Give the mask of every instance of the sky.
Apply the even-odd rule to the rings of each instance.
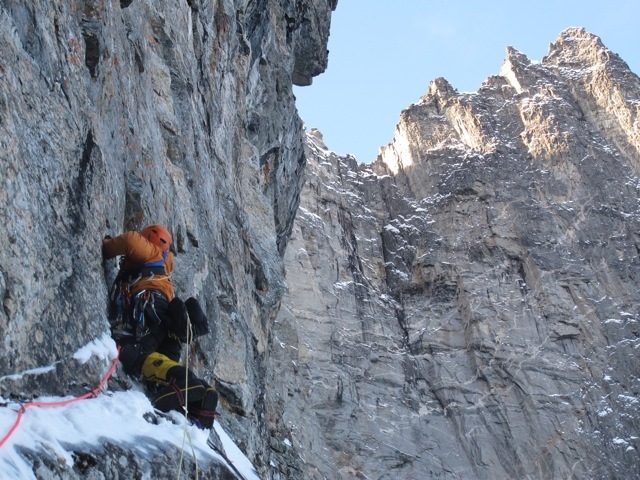
[[[549,45],[567,27],[584,27],[587,31],[600,37],[605,46],[625,60],[634,73],[640,74],[640,0],[539,0],[535,1],[469,0],[434,1],[429,0],[338,0],[338,5],[332,16],[329,43],[329,63],[326,72],[314,79],[311,86],[294,88],[299,113],[308,130],[316,127],[322,132],[326,146],[338,154],[353,154],[360,163],[369,163],[375,160],[380,147],[391,142],[401,111],[425,94],[431,80],[444,76],[458,92],[475,92],[489,75],[497,75],[506,55],[506,47],[512,46],[533,61],[540,61],[547,54]]]
[[[182,449],[186,458],[196,456],[197,464],[202,466],[213,461],[224,462],[223,458],[207,446],[209,430],[200,430],[193,426],[184,424],[184,416],[176,412],[169,416],[174,420],[160,418],[157,424],[148,423],[143,416],[154,409],[140,387],[122,392],[104,392],[98,396],[60,406],[38,406],[26,409],[12,434],[11,431],[16,422],[20,405],[12,401],[0,398],[0,441],[4,442],[0,448],[0,477],[27,480],[37,480],[31,465],[18,451],[23,447],[37,451],[45,450],[72,469],[75,462],[69,443],[86,448],[92,445],[99,450],[105,441],[134,449],[142,456],[147,451],[142,438],[146,437]],[[74,353],[73,357],[82,364],[94,356],[104,361],[106,374],[117,353],[115,343],[107,332],[102,336]],[[227,456],[246,480],[259,480],[251,463],[217,421],[214,426]],[[34,375],[55,368],[52,364],[31,371],[19,372],[12,376]],[[36,400],[43,403],[63,403],[74,398],[43,397]],[[181,478],[188,478],[182,469]]]

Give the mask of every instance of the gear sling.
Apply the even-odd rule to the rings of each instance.
[[[120,270],[112,286],[110,293],[110,320],[112,337],[118,341],[126,337],[132,337],[139,340],[148,333],[150,328],[159,325],[161,321],[155,307],[156,298],[160,297],[166,301],[160,292],[153,290],[141,290],[132,297],[131,292],[132,287],[144,277],[152,278],[156,275],[166,275],[164,259],[159,261],[146,263],[133,270],[126,271]],[[163,255],[166,259],[166,251]]]

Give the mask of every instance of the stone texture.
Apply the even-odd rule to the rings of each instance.
[[[640,249],[640,145],[639,140],[640,79],[595,36],[580,29],[567,29],[557,38],[540,64],[509,47],[500,75],[488,78],[477,93],[458,94],[444,79],[433,80],[426,94],[402,113],[393,139],[373,165],[358,165],[354,158],[337,156],[326,148],[318,131],[308,133],[306,185],[285,257],[287,292],[274,325],[267,400],[271,440],[279,453],[279,478],[330,479],[375,478],[475,478],[482,479],[633,478],[640,475],[639,373],[640,301],[638,270]]]
[[[196,466],[191,458],[180,458],[181,452],[167,449],[158,442],[148,438],[131,438],[131,443],[121,443],[117,445],[106,442],[99,448],[90,448],[86,446],[69,444],[68,449],[73,460],[73,465],[66,465],[63,459],[57,457],[47,450],[35,452],[28,450],[20,452],[33,463],[33,471],[37,479],[94,480],[129,480],[133,478],[177,478],[176,466],[183,462],[182,471],[184,478],[204,478],[214,480],[237,480],[235,473],[226,465],[212,461],[206,462],[200,461]],[[149,450],[154,452],[153,456],[149,456]]]
[[[141,0],[31,1],[0,1],[0,276],[1,396],[15,398],[73,394],[96,382],[107,366],[97,360],[79,365],[72,353],[106,332],[106,292],[117,266],[100,262],[101,237],[158,220],[171,228],[179,250],[175,280],[179,294],[199,296],[212,320],[212,334],[193,347],[194,368],[218,387],[224,426],[265,478],[632,478],[640,475],[638,420],[639,256],[640,80],[594,36],[576,28],[561,33],[540,65],[509,48],[502,70],[473,94],[459,94],[443,79],[434,80],[425,96],[402,113],[394,140],[369,167],[329,152],[318,132],[310,132],[304,152],[302,129],[290,85],[306,85],[326,67],[329,24],[336,0]],[[177,453],[138,438],[134,445],[68,445],[76,462],[71,471],[45,452],[23,452],[39,478],[118,478],[122,470],[136,476],[172,477]],[[230,478],[223,466],[201,465],[207,478]],[[126,383],[120,373],[110,387]]]
[[[330,16],[336,0],[136,0],[34,1],[3,0],[0,5],[0,228],[0,335],[4,352],[0,359],[0,395],[7,397],[73,393],[82,384],[95,384],[107,366],[95,361],[79,368],[70,357],[77,349],[107,331],[106,294],[116,269],[115,262],[101,264],[101,238],[157,221],[171,229],[179,251],[174,278],[179,296],[198,295],[212,322],[212,334],[194,347],[195,370],[216,384],[222,396],[225,426],[263,474],[269,468],[270,446],[260,438],[264,427],[265,362],[268,352],[271,326],[283,289],[283,256],[296,210],[305,162],[302,126],[295,107],[292,83],[307,84],[326,67]],[[56,363],[56,368],[46,374],[16,378],[9,375]],[[128,463],[149,461],[132,456]]]

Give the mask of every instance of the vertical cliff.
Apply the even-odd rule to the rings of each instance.
[[[78,393],[96,382],[107,366],[96,358],[80,366],[71,354],[107,332],[106,293],[116,265],[100,261],[101,237],[158,221],[172,230],[178,250],[175,278],[178,294],[199,296],[212,322],[212,334],[193,348],[194,368],[218,387],[224,424],[265,478],[630,478],[640,475],[638,435],[640,296],[637,290],[640,247],[640,80],[594,36],[576,28],[562,32],[540,64],[509,48],[502,70],[473,94],[459,94],[443,78],[433,81],[426,95],[402,113],[394,140],[370,167],[328,151],[318,132],[310,132],[306,146],[290,86],[307,84],[326,67],[330,16],[338,0],[139,0],[32,1],[0,0],[0,271],[1,397],[17,399]],[[179,454],[148,439],[139,450],[107,442],[88,453],[80,438],[69,440],[76,464],[61,463],[50,451],[24,452],[42,477],[82,478],[107,472],[114,478],[170,475]],[[210,466],[209,478],[231,478],[232,473]],[[126,382],[118,373],[112,389]]]
[[[283,413],[270,424],[283,456],[298,461],[299,470],[288,470],[289,478],[515,478],[630,478],[640,476],[640,445],[638,436],[640,304],[638,268],[640,264],[640,79],[595,36],[580,29],[565,30],[539,64],[510,48],[500,74],[487,79],[478,92],[459,94],[443,79],[434,80],[425,96],[402,112],[393,141],[372,165],[358,165],[353,157],[340,157],[328,150],[318,132],[309,133],[307,179],[285,259],[288,290],[274,326],[269,408]]]
[[[106,314],[107,289],[116,265],[101,263],[102,236],[160,221],[172,231],[178,250],[174,279],[180,296],[198,295],[213,323],[213,333],[197,346],[196,370],[218,386],[227,425],[259,470],[269,465],[269,445],[263,441],[265,374],[271,325],[283,291],[283,255],[297,207],[305,162],[301,122],[295,108],[292,84],[306,85],[326,67],[330,16],[338,0],[181,0],[165,1],[139,0],[31,1],[3,0],[0,4],[0,205],[2,220],[0,231],[0,335],[4,352],[0,357],[0,395],[7,397],[76,393],[83,384],[93,384],[106,367],[98,361],[80,367],[69,356],[108,329]],[[7,376],[50,364],[56,368],[19,378]]]

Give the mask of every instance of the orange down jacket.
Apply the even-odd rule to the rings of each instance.
[[[103,239],[103,254],[106,260],[121,255],[125,256],[120,266],[121,272],[134,272],[145,264],[162,260],[163,252],[159,247],[149,241],[136,231],[129,231],[110,239]],[[143,290],[158,290],[170,301],[174,298],[174,288],[169,276],[173,269],[173,254],[169,251],[165,259],[165,275],[154,275],[150,277],[144,277],[131,287],[131,293],[134,294]]]

